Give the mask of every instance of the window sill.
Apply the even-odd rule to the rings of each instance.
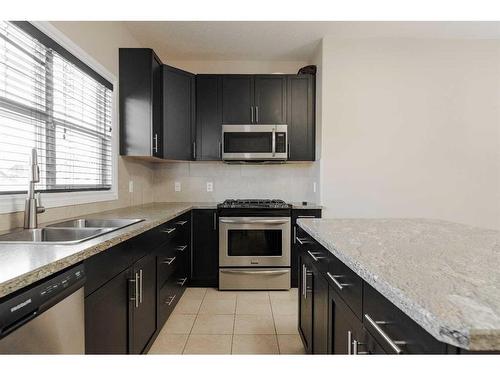
[[[119,199],[116,191],[111,190],[109,191],[95,191],[73,192],[49,193],[42,193],[41,196],[42,205],[46,208],[60,207],[108,201]],[[24,211],[25,205],[26,194],[15,194],[9,195],[0,196],[0,214],[10,213]]]

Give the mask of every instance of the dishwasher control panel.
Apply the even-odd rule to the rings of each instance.
[[[85,281],[85,273],[83,264],[81,264],[29,286],[19,292],[13,294],[12,297],[8,296],[1,300],[0,305],[0,338],[6,335],[52,306],[83,286]]]

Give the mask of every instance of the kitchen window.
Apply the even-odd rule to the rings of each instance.
[[[25,193],[27,188],[29,156],[33,147],[37,149],[40,168],[40,182],[36,186],[37,191],[48,192],[107,191],[112,189],[113,175],[113,142],[112,131],[113,85],[100,74],[30,23],[0,21],[0,195]]]

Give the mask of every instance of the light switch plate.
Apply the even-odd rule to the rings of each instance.
[[[134,180],[129,180],[129,193],[133,193],[134,186],[133,181]]]
[[[175,187],[174,185],[175,192],[180,192],[181,190],[181,182],[177,181],[175,181]]]
[[[206,188],[207,192],[213,192],[213,182],[207,182],[206,184]]]

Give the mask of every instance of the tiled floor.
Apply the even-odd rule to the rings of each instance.
[[[297,329],[297,318],[298,310],[297,299],[298,293],[296,288],[289,291],[246,291],[236,292],[202,288],[188,288],[163,328],[148,354],[305,354]]]

